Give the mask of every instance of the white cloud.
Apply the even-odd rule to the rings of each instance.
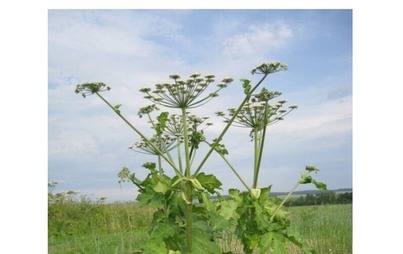
[[[147,82],[155,82],[156,77],[166,76],[170,69],[183,64],[181,59],[172,54],[172,50],[160,41],[173,40],[179,44],[187,42],[179,35],[180,26],[173,22],[144,13],[139,12],[133,13],[126,11],[111,12],[99,11],[51,11],[49,26],[49,82],[57,82],[62,77],[72,75],[81,82],[86,81],[102,81],[129,87],[142,86]],[[159,41],[154,38],[156,36],[163,39]]]
[[[224,41],[223,44],[225,53],[229,55],[252,55],[261,54],[270,50],[284,46],[293,36],[293,32],[290,26],[283,22],[276,22],[274,23],[254,24],[249,26],[246,32],[236,34]]]
[[[283,133],[289,137],[301,139],[315,139],[327,136],[332,136],[352,132],[352,99],[350,95],[342,100],[332,100],[324,101],[313,104],[305,104],[303,108],[300,108],[289,114],[284,121],[273,125],[272,132],[275,134]]]

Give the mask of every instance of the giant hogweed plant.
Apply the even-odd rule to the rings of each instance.
[[[148,154],[156,158],[141,165],[149,172],[145,179],[139,179],[126,166],[118,173],[119,183],[130,182],[138,188],[137,200],[141,206],[151,205],[155,210],[149,230],[150,240],[141,247],[141,253],[166,253],[170,254],[189,253],[225,253],[230,254],[232,250],[222,250],[218,244],[224,233],[234,234],[242,244],[244,253],[286,253],[289,242],[301,248],[306,253],[316,253],[288,232],[289,221],[283,208],[285,202],[300,184],[313,183],[318,189],[326,189],[326,185],[313,179],[310,173],[319,171],[316,167],[308,165],[294,187],[283,200],[269,196],[271,186],[259,187],[258,182],[266,136],[267,127],[281,120],[298,106],[293,105],[285,109],[286,100],[272,101],[282,93],[264,88],[258,89],[269,75],[288,69],[284,63],[272,62],[263,64],[252,70],[252,74],[263,75],[255,85],[249,79],[240,79],[245,97],[237,107],[215,113],[224,118],[225,126],[219,135],[208,141],[204,134],[204,129],[211,125],[206,117],[197,116],[192,112],[213,99],[232,82],[233,78],[225,78],[212,89],[216,77],[211,74],[202,77],[199,73],[195,73],[185,80],[178,75],[170,75],[170,82],[157,84],[152,88],[141,88],[140,91],[152,104],[140,109],[137,115],[149,123],[153,131],[152,136],[147,136],[125,117],[120,110],[121,104],[113,105],[100,93],[112,89],[104,83],[84,83],[76,86],[75,92],[85,97],[95,94],[103,101],[135,132],[139,135],[140,140],[129,147],[137,152]],[[221,141],[231,126],[250,128],[250,137],[253,144],[253,182],[249,185],[227,158],[228,151]],[[218,154],[248,191],[242,192],[236,189],[230,189],[227,197],[221,194],[221,183],[215,175],[203,173],[203,167],[213,153]],[[196,154],[201,145],[208,146],[207,153],[202,155]],[[158,113],[161,107],[177,110],[176,114],[165,112]],[[216,196],[217,200],[213,201],[211,196]]]

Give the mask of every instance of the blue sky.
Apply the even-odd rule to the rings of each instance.
[[[352,187],[352,10],[108,10],[48,10],[48,179],[59,181],[56,191],[72,190],[96,197],[107,197],[109,201],[134,200],[136,192],[134,186],[118,184],[117,173],[125,165],[140,176],[145,174],[140,165],[154,159],[134,152],[127,147],[139,138],[104,104],[93,95],[85,99],[74,93],[75,85],[82,82],[101,81],[111,86],[112,90],[104,95],[114,104],[122,104],[122,113],[147,133],[147,126],[136,116],[138,108],[149,104],[137,90],[142,87],[169,80],[167,75],[175,73],[185,77],[195,72],[216,74],[217,78],[232,77],[236,81],[215,100],[194,112],[211,116],[218,108],[223,109],[235,106],[242,97],[241,78],[256,80],[249,71],[264,62],[279,61],[287,63],[289,70],[269,77],[265,84],[267,88],[280,91],[289,104],[297,104],[299,108],[286,117],[285,121],[270,126],[259,185],[263,187],[272,184],[272,191],[287,191],[292,187],[307,164],[314,164],[322,171],[314,177],[328,184],[329,189]],[[230,130],[224,141],[230,153],[228,157],[249,183],[252,177],[252,146],[246,131],[234,128]],[[224,191],[229,188],[242,188],[232,173],[218,157],[212,157],[205,170],[209,173],[214,173],[223,183]],[[211,140],[217,136],[222,126],[219,119],[214,119],[214,127],[206,130],[206,137]],[[302,186],[300,190],[314,187]],[[199,154],[203,156],[203,147]]]

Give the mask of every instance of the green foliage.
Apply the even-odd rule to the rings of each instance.
[[[214,175],[210,174],[211,175],[206,175],[205,173],[201,173],[197,175],[196,178],[205,189],[212,194],[215,194],[217,189],[221,189],[220,188],[222,184]]]
[[[265,253],[269,251],[276,253],[285,253],[289,243],[292,243],[303,249],[305,253],[316,253],[292,236],[288,234],[287,229],[290,223],[287,217],[287,213],[282,210],[277,210],[282,200],[274,197],[269,197],[271,187],[260,189],[260,195],[258,196],[253,192],[246,192],[242,193],[234,189],[230,190],[230,197],[219,202],[219,214],[225,219],[232,222],[235,226],[234,234],[236,235],[243,245],[243,253],[250,254],[256,250],[260,253]]]
[[[165,129],[169,114],[168,112],[162,112],[157,118],[158,122],[155,127],[155,128],[157,135],[162,135],[164,130]]]
[[[251,81],[246,79],[241,79],[242,85],[242,86],[244,89],[244,93],[248,96],[250,96],[251,91],[252,87],[250,83],[251,83]]]
[[[226,149],[224,144],[218,143],[217,143],[215,147],[214,146],[215,151],[224,156],[224,155],[228,155],[229,153],[227,149]],[[217,139],[213,139],[213,142],[216,142]],[[210,146],[212,146],[211,144]]]

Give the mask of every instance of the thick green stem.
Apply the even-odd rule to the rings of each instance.
[[[185,175],[186,177],[190,177],[191,173],[190,168],[190,161],[189,144],[188,129],[187,124],[187,120],[186,109],[184,108],[182,108],[182,115],[183,125],[184,143],[185,162],[186,163],[185,170]]]
[[[186,215],[185,213],[186,219],[186,237],[187,251],[191,253],[192,247],[192,201],[192,191],[193,187],[190,181],[189,180],[186,184],[186,195],[188,204],[187,202],[186,205]]]
[[[265,125],[262,135],[260,137],[259,150],[258,159],[256,167],[256,186],[253,188],[257,188],[257,183],[260,170],[262,158],[262,154],[263,154],[265,140],[267,125]]]
[[[192,202],[193,198],[192,196],[193,188],[192,184],[189,180],[186,184],[185,195],[187,200],[186,207],[186,214],[185,212],[186,220],[186,235],[187,251],[191,253],[192,247]],[[191,178],[190,159],[189,145],[188,134],[187,120],[186,109],[182,108],[183,131],[184,137],[184,149],[186,166],[185,167],[185,177],[187,178]]]
[[[257,169],[258,164],[259,154],[260,154],[259,149],[260,151],[259,140],[260,138],[258,129],[256,126],[253,131],[254,133],[254,171],[253,188],[255,189],[257,188],[258,174],[258,167]]]
[[[208,159],[225,134],[234,121],[244,105],[249,101],[250,97],[250,96],[258,87],[265,79],[268,75],[269,74],[265,74],[263,77],[255,86],[249,93],[250,94],[246,95],[244,99],[238,108],[235,112],[231,119],[230,119],[225,127],[208,152],[196,170],[194,174],[195,175],[197,175]]]
[[[119,111],[118,111],[102,96],[97,92],[96,93],[115,113],[131,128],[148,144],[156,151],[157,151],[160,156],[171,166],[178,175],[183,176],[183,174],[177,169],[176,165],[161,152],[151,141],[134,126],[123,116],[121,115]]]

